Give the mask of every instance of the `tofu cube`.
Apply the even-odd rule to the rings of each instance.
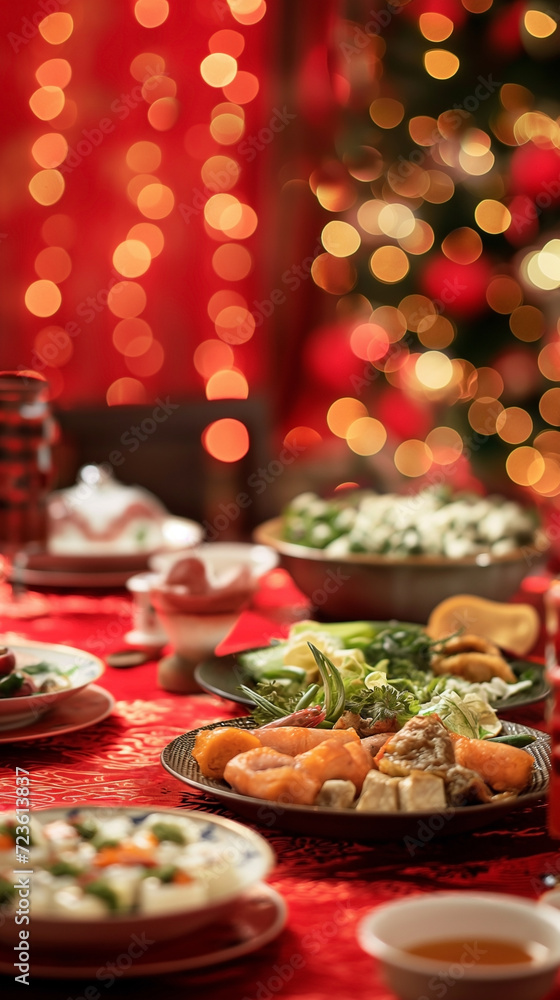
[[[421,770],[413,770],[410,775],[400,780],[398,790],[399,806],[402,811],[441,811],[446,809],[445,785],[443,779],[439,776],[430,772]]]
[[[314,803],[317,806],[342,809],[349,808],[352,804],[356,795],[356,786],[350,780],[334,779],[330,779],[325,781]]]
[[[366,776],[360,797],[356,805],[356,811],[375,812],[397,812],[399,807],[398,792],[399,778],[390,777],[376,770],[370,770]]]

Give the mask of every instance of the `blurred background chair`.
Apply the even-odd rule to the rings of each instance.
[[[268,449],[269,431],[267,408],[262,400],[171,401],[163,396],[159,405],[101,406],[59,411],[55,413],[59,428],[59,440],[55,450],[56,477],[52,487],[60,488],[73,484],[82,465],[95,464],[108,466],[116,479],[126,484],[142,486],[156,494],[171,513],[204,523],[208,534],[222,539],[247,537],[254,526],[276,512],[270,489],[263,489],[262,471],[271,461]],[[226,463],[215,459],[205,448],[202,439],[205,429],[214,422],[225,418],[241,421],[248,430],[249,448],[241,460]]]

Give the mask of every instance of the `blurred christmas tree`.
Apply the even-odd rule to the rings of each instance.
[[[560,344],[557,321],[560,283],[560,96],[557,83],[560,64],[559,13],[539,0],[413,0],[405,5],[347,1],[332,50],[331,77],[340,114],[333,151],[311,175],[310,186],[327,214],[321,237],[323,248],[311,269],[315,283],[336,298],[336,320],[328,329],[316,329],[305,348],[309,374],[328,363],[334,397],[326,415],[330,431],[374,469],[377,462],[410,481],[443,481],[464,486],[473,469],[489,488],[528,492],[534,500],[553,503],[560,492]]]

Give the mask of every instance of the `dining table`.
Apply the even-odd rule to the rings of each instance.
[[[36,997],[41,1000],[100,1000],[104,998],[237,1000],[322,1000],[351,997],[357,1000],[395,1000],[374,958],[362,951],[356,931],[370,910],[409,894],[475,890],[517,895],[536,901],[560,872],[560,848],[547,831],[547,797],[517,809],[492,816],[479,828],[452,833],[445,829],[412,829],[412,836],[357,842],[341,821],[336,838],[285,830],[279,816],[259,825],[242,818],[207,791],[185,784],[162,766],[161,751],[179,736],[220,720],[232,720],[248,714],[248,707],[202,689],[185,695],[163,689],[159,683],[157,657],[128,668],[107,665],[97,684],[106,694],[107,712],[92,724],[22,739],[16,731],[0,733],[0,809],[15,809],[17,767],[28,772],[32,811],[79,806],[173,808],[224,817],[252,826],[272,847],[276,863],[265,879],[278,901],[274,936],[261,942],[257,920],[256,926],[211,925],[189,942],[177,942],[175,961],[152,962],[108,953],[98,967],[83,968],[76,955],[41,962],[37,973],[31,946],[31,971],[28,989],[15,981],[8,946],[0,946],[0,995]],[[124,647],[134,611],[130,592],[89,587],[80,591],[44,590],[49,612],[33,618],[3,622],[4,642],[23,637],[28,641],[65,644],[105,658]],[[217,652],[225,654],[285,637],[291,624],[313,616],[313,610],[284,568],[276,567],[262,578],[257,593]],[[504,715],[512,721],[547,731],[547,702],[543,699]],[[560,1000],[560,976],[549,999]],[[181,953],[192,956],[181,968]],[[535,585],[530,599],[540,599]],[[204,956],[193,963],[192,954]]]

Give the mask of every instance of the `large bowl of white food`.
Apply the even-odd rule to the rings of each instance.
[[[415,495],[377,494],[367,490],[326,500],[308,492],[293,499],[281,516],[268,521],[256,528],[254,539],[277,550],[283,564],[317,611],[334,620],[363,618],[382,620],[396,619],[424,623],[435,606],[452,594],[473,594],[497,601],[508,601],[516,592],[525,576],[543,563],[549,546],[532,513],[505,497],[464,494],[453,496],[445,491],[429,488]]]
[[[61,951],[76,948],[101,955],[103,959],[129,945],[133,933],[157,943],[177,938],[232,912],[239,898],[267,875],[274,863],[274,855],[264,839],[239,823],[199,812],[175,809],[84,806],[36,811],[22,819],[22,813],[0,813],[0,897],[3,903],[0,924],[0,943],[16,944],[27,927],[33,946]],[[33,875],[25,882],[27,871]]]

